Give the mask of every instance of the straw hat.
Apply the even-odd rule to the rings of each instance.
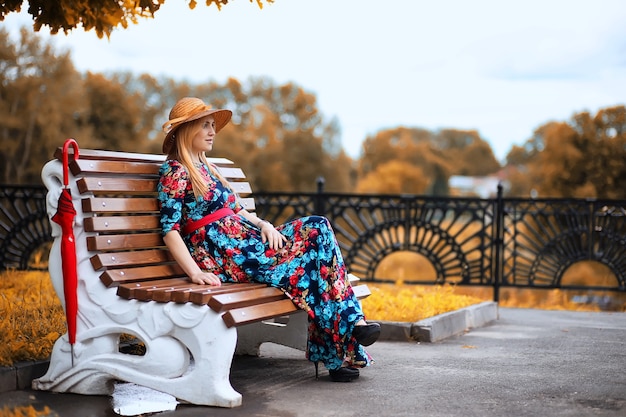
[[[200,98],[186,97],[179,100],[170,111],[169,120],[163,124],[163,130],[166,134],[162,148],[163,154],[169,154],[174,143],[175,139],[175,131],[184,123],[199,119],[206,116],[213,115],[216,127],[215,128],[217,134],[230,120],[232,116],[231,110],[217,109],[212,109],[210,105],[205,104]]]

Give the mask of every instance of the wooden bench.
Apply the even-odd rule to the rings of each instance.
[[[257,283],[224,284],[220,288],[194,284],[185,275],[164,245],[160,232],[156,190],[159,169],[165,156],[80,149],[79,159],[70,158],[70,188],[77,215],[74,229],[78,275],[78,313],[76,343],[71,347],[67,334],[58,339],[54,347],[48,373],[33,382],[33,389],[100,395],[111,394],[112,381],[118,380],[130,382],[168,393],[183,401],[196,404],[230,407],[241,405],[241,395],[230,386],[229,374],[233,353],[258,355],[261,343],[269,341],[304,350],[306,346],[307,319],[280,290]],[[42,177],[48,189],[47,207],[50,218],[57,210],[57,202],[63,186],[62,150],[58,149],[53,160],[43,167]],[[211,159],[238,192],[247,210],[254,211],[255,207],[244,173],[228,159]],[[63,276],[60,252],[60,227],[51,221],[54,240],[50,254],[49,271],[56,293],[63,300]],[[132,335],[145,344],[145,354],[140,356],[121,353],[119,347],[121,335]],[[358,298],[366,297],[370,293],[366,285],[352,285]],[[351,276],[352,284],[359,280]]]

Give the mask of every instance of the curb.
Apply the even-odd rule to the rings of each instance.
[[[5,392],[30,388],[33,379],[43,376],[49,368],[49,360],[44,360],[40,361],[34,361],[20,362],[11,367],[0,367],[0,393]]]
[[[380,340],[403,341],[414,341],[430,343],[435,343],[450,337],[465,333],[470,329],[484,326],[498,319],[498,306],[496,302],[489,301],[422,320],[414,323],[381,321],[381,333]]]
[[[414,341],[432,343],[440,341],[450,337],[464,333],[473,328],[478,328],[497,320],[498,316],[497,302],[484,302],[478,304],[429,318],[413,323],[385,321],[378,321],[381,325],[381,334],[379,340],[398,341]],[[21,362],[12,367],[0,367],[0,393],[5,392],[30,388],[33,379],[43,376],[49,367],[49,360],[31,362]]]

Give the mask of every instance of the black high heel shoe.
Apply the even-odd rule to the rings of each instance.
[[[374,343],[380,337],[381,328],[379,323],[371,323],[366,325],[358,325],[354,327],[352,334],[359,344],[364,346],[368,346]]]
[[[360,373],[358,369],[354,368],[346,367],[342,367],[334,370],[329,370],[330,379],[334,382],[350,382],[355,379],[359,378]],[[318,373],[318,362],[314,362],[316,377],[317,380],[319,376]]]

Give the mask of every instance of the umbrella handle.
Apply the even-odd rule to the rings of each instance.
[[[63,178],[64,186],[67,188],[69,181],[69,176],[68,169],[69,165],[68,156],[68,149],[71,144],[74,150],[74,160],[79,159],[79,148],[77,143],[74,139],[70,138],[65,141],[63,148]]]

